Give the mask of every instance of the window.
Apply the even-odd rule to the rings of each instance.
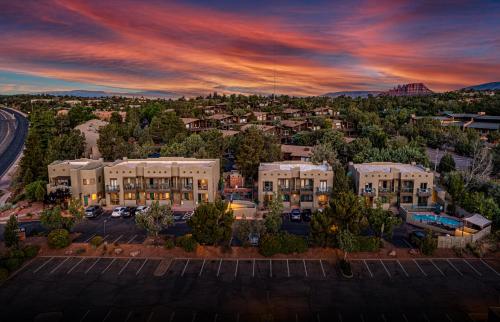
[[[288,179],[279,179],[279,187],[282,189],[288,189],[290,186],[290,180]]]
[[[206,179],[201,179],[199,180],[198,181],[198,189],[203,190],[208,190],[208,180]]]
[[[136,200],[135,195],[134,193],[125,193],[124,195],[124,199],[127,200]]]
[[[320,180],[319,190],[322,191],[327,191],[327,181],[325,180]]]
[[[304,194],[306,195],[300,195],[300,201],[303,202],[312,202],[313,200],[313,195],[309,194]]]
[[[88,185],[89,183],[88,179],[83,179],[83,185]]]
[[[93,201],[97,200],[97,194],[93,193],[91,196],[91,198]]]
[[[282,196],[282,201],[285,202],[290,202],[290,196],[289,194],[285,194],[283,195]]]
[[[115,193],[111,193],[110,196],[110,200],[112,205],[118,205],[120,204],[119,195],[120,194]]]
[[[95,178],[91,178],[90,180],[90,184],[94,185],[95,183]]]
[[[116,178],[111,178],[110,181],[110,186],[114,186],[114,187],[118,186],[118,182]]]
[[[413,196],[402,196],[402,203],[413,203]]]
[[[208,193],[198,193],[198,202],[208,202]]]
[[[273,190],[273,182],[271,181],[264,181],[264,186],[263,190],[266,192],[272,192]]]
[[[313,179],[302,179],[301,182],[301,188],[306,189],[310,189],[308,190],[312,189],[313,185]]]
[[[186,200],[192,200],[192,196],[191,193],[187,192],[185,192],[182,194],[183,198],[181,199]]]

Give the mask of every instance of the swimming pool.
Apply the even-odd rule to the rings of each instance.
[[[439,223],[450,227],[455,228],[461,227],[461,223],[459,220],[447,217],[437,215],[430,213],[413,213],[412,216],[413,216],[413,220],[425,223],[433,222],[435,223]]]

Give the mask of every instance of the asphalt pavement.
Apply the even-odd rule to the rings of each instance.
[[[21,114],[15,110],[7,109],[1,109],[0,118],[0,177],[2,177],[15,161],[20,153],[22,152],[25,140],[27,135],[29,124],[28,120]],[[15,129],[11,121],[8,120],[8,113],[12,113],[14,115],[16,124]],[[7,137],[5,141],[2,132]],[[11,139],[7,138],[11,136]]]

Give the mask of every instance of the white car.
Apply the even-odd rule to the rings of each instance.
[[[126,211],[126,207],[116,207],[115,209],[114,207],[112,214],[111,212],[111,217],[114,218],[122,217],[123,213]]]
[[[149,207],[145,206],[138,206],[136,209],[136,214],[139,213],[144,213],[148,211],[149,209]]]
[[[188,220],[193,216],[194,212],[195,211],[188,211],[182,216],[182,220]]]

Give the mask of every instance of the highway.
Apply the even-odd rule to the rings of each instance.
[[[0,110],[0,178],[4,175],[15,161],[23,149],[28,130],[28,120],[20,113],[14,110],[2,108]]]

